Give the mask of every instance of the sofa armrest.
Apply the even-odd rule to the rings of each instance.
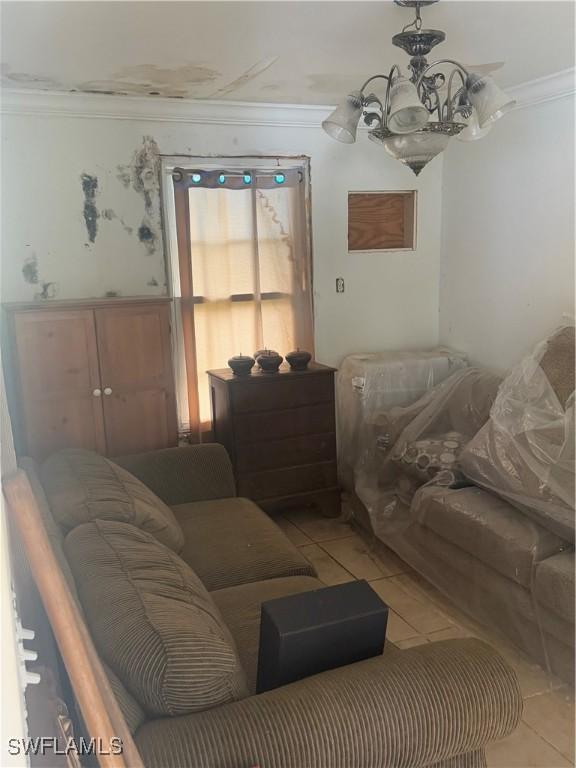
[[[429,765],[483,748],[486,744],[506,736],[516,727],[521,715],[522,699],[514,672],[493,649],[475,639],[428,644],[332,670],[244,700],[193,715],[147,722],[136,733],[136,742],[147,768],[225,768],[229,766],[284,768],[315,766],[322,768],[362,768],[369,766],[412,768]]]
[[[114,462],[123,467],[138,478],[163,500],[167,505],[175,505],[195,501],[232,497],[236,495],[234,477],[231,463],[226,450],[222,445],[215,443],[171,448],[115,458]]]

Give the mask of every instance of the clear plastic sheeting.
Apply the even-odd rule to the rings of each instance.
[[[339,470],[341,483],[346,490],[353,491],[364,475],[375,473],[375,439],[380,433],[380,428],[377,420],[380,414],[394,407],[406,406],[416,401],[457,370],[467,366],[466,356],[443,347],[430,350],[349,355],[341,364],[337,377]]]
[[[353,508],[360,522],[473,619],[504,635],[552,673],[572,682],[574,673],[574,327],[555,332],[503,378],[483,369],[461,367],[414,401],[369,411],[370,434],[364,429],[361,450],[347,457],[354,469]]]
[[[512,370],[500,388],[489,420],[468,445],[462,456],[462,467],[468,477],[476,484],[498,494],[559,535],[574,541],[574,492],[575,432],[574,393],[557,392],[540,364],[548,350],[549,344],[546,340],[528,357]],[[568,328],[560,333],[572,348],[571,359],[565,361],[574,365],[574,328]]]
[[[420,487],[429,483],[445,486],[453,486],[465,481],[459,469],[460,452],[487,420],[501,379],[493,373],[475,368],[464,368],[458,370],[416,402],[404,407],[396,407],[374,416],[376,436],[371,449],[376,457],[372,463],[365,456],[357,471],[356,494],[369,512],[372,528],[379,538],[398,533],[410,525],[410,507],[413,497]]]

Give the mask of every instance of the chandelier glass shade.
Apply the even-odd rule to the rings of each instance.
[[[461,121],[466,126],[456,137],[459,141],[466,142],[475,141],[482,138],[490,132],[493,124],[491,121],[483,126],[485,127],[480,127],[476,110],[473,107],[470,116],[467,120],[462,119]]]
[[[322,126],[328,135],[337,140],[344,143],[355,143],[358,124],[362,115],[363,100],[361,92],[357,91],[349,94],[346,98],[322,124]]]
[[[346,143],[354,143],[361,118],[369,128],[368,139],[382,146],[387,153],[409,167],[418,175],[423,167],[446,148],[453,135],[464,141],[473,141],[482,138],[490,129],[493,123],[514,106],[515,102],[500,89],[489,75],[473,72],[454,60],[444,59],[428,63],[426,56],[433,47],[445,39],[443,31],[421,29],[420,8],[438,0],[394,0],[398,5],[415,8],[416,20],[392,38],[393,44],[405,50],[411,57],[409,65],[410,77],[403,76],[398,66],[394,64],[388,75],[378,74],[369,78],[358,91],[351,92],[321,125],[333,139]],[[386,91],[383,100],[366,88],[375,80],[386,80]],[[452,67],[447,73],[440,69],[441,65]]]

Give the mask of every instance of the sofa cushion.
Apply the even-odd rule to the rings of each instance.
[[[324,584],[315,578],[304,576],[295,576],[248,583],[212,592],[211,595],[220,611],[235,641],[242,664],[245,671],[250,692],[255,693],[256,689],[261,611],[261,604],[266,601],[290,595],[322,588]]]
[[[239,584],[286,576],[316,576],[315,570],[266,513],[250,500],[242,498],[229,498],[177,505],[173,507],[176,518],[184,533],[185,544],[180,556],[187,562],[209,590],[221,589]]]
[[[54,454],[45,461],[41,469],[41,478],[55,519],[66,532],[78,525],[95,519],[120,521],[132,524],[153,535],[164,544],[177,552],[181,550],[184,542],[182,532],[170,508],[139,480],[124,469],[102,456],[90,451],[79,449],[67,449]]]
[[[411,516],[424,526],[505,576],[530,589],[533,566],[542,559],[560,551],[566,546],[563,540],[533,522],[515,508],[498,497],[478,488],[468,487],[459,489],[447,489],[431,488],[422,490],[417,503],[412,506]]]
[[[424,483],[432,479],[440,472],[447,470],[452,471],[457,477],[459,454],[466,440],[460,433],[453,431],[440,435],[431,436],[404,443],[399,455],[393,455],[393,459],[397,464],[400,470],[412,477]]]
[[[570,623],[574,624],[575,572],[575,556],[574,551],[568,551],[546,559],[538,565],[535,576],[534,593],[537,602]]]
[[[535,622],[535,612],[530,590],[505,576],[485,562],[478,559],[425,526],[415,525],[410,530],[410,540],[418,548],[426,563],[426,576],[442,591],[461,596],[460,607],[467,612],[477,616],[481,622],[492,613],[501,620],[502,615],[520,614],[530,621]]]
[[[570,541],[574,541],[575,520],[574,503],[574,349],[574,328],[565,328],[549,337],[509,372],[499,390],[488,421],[468,444],[460,457],[463,472],[475,483],[502,497],[543,526]]]
[[[540,364],[555,394],[563,408],[567,407],[567,402],[575,389],[575,326],[566,326],[553,334],[546,345]]]
[[[68,562],[64,552],[64,536],[61,529],[56,523],[51,512],[48,502],[38,476],[38,467],[34,460],[23,456],[18,462],[19,467],[26,472],[40,512],[45,531],[50,541],[52,550],[74,600],[81,614],[83,613],[75,582]],[[134,733],[145,720],[145,715],[138,703],[130,694],[109,666],[102,662],[107,677],[118,704],[131,732]]]
[[[132,525],[113,521],[95,520],[76,527],[66,538],[65,549],[95,644],[102,656],[147,712],[154,716],[172,716],[199,711],[241,698],[247,693],[245,678],[233,640],[216,606],[195,574],[175,553],[152,536]]]

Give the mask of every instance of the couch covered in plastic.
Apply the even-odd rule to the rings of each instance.
[[[560,328],[503,378],[478,368],[461,369],[413,404],[378,413],[379,434],[372,449],[379,458],[378,471],[354,489],[368,513],[363,519],[373,532],[470,615],[497,629],[551,671],[572,682],[574,675],[574,326]]]

